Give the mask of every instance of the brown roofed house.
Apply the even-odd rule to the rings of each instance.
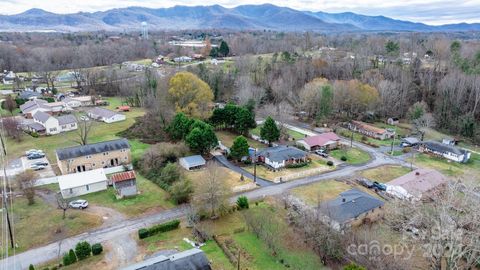
[[[134,171],[126,171],[124,172],[116,173],[111,176],[111,179],[113,186],[117,193],[117,197],[123,198],[137,195],[136,176]]]
[[[395,131],[390,129],[385,129],[376,127],[372,125],[359,121],[351,121],[351,122],[347,124],[349,129],[362,134],[376,139],[383,140],[391,138],[395,135]]]
[[[448,179],[438,171],[431,169],[418,169],[399,177],[385,184],[395,186],[400,186],[410,194],[414,199],[418,200],[427,198],[440,188],[447,183]]]

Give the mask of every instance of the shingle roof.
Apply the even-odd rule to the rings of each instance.
[[[57,117],[57,119],[59,123],[59,125],[64,125],[68,124],[75,123],[77,122],[76,118],[72,115],[65,115]]]
[[[433,151],[442,152],[442,153],[449,152],[458,155],[466,154],[468,151],[449,145],[434,141],[426,141],[421,143],[429,149]]]
[[[400,186],[406,190],[406,191],[415,196],[420,197],[423,193],[433,189],[438,186],[447,182],[447,178],[439,172],[435,170],[431,169],[418,169],[409,173],[399,177],[387,183],[389,185]]]
[[[119,113],[103,108],[97,107],[96,107],[92,109],[87,112],[104,118],[109,118]]]
[[[38,132],[44,131],[45,129],[45,127],[38,123],[34,122],[30,123],[28,123],[27,126],[32,129]]]
[[[41,106],[49,102],[45,101],[47,100],[38,99],[34,99],[34,100],[26,102],[25,104],[21,105],[20,104],[20,109],[23,113],[27,113],[33,109],[39,107],[43,107]]]
[[[44,123],[52,116],[50,115],[49,114],[42,111],[37,111],[33,116],[33,118],[43,123]]]
[[[264,156],[273,161],[279,162],[290,159],[292,158],[297,159],[305,157],[307,153],[297,148],[281,145],[277,146],[263,149],[259,151],[258,156]]]
[[[373,126],[363,122],[359,121],[352,121],[353,124],[358,127],[366,130],[372,132],[380,134],[386,133],[387,131],[387,130]]]
[[[111,180],[115,183],[129,180],[137,178],[134,171],[126,171],[124,172],[116,173],[111,176]]]
[[[31,91],[22,91],[19,95],[18,97],[22,99],[30,99],[32,97],[38,97],[42,95],[42,94],[37,92]]]
[[[127,139],[123,138],[124,139],[120,139],[91,144],[77,146],[59,149],[56,150],[56,153],[59,159],[60,160],[64,160],[83,156],[101,153],[109,151],[113,151],[117,150],[130,148],[130,146]]]
[[[122,268],[124,270],[191,270],[210,270],[212,269],[208,260],[204,253],[201,249],[193,248],[192,249],[170,255],[171,256],[160,255],[153,257],[141,262]]]
[[[353,188],[353,189],[346,191],[342,193],[336,198],[327,202],[321,206],[321,210],[326,214],[332,219],[340,223],[345,223],[345,222],[373,209],[377,208],[384,205],[384,202],[368,194],[357,189]]]
[[[190,168],[193,167],[202,166],[206,164],[206,162],[204,158],[202,156],[198,155],[194,155],[192,156],[191,156],[180,158],[180,160],[184,161]]]
[[[417,144],[421,141],[420,140],[414,137],[408,137],[404,138],[401,140],[407,143],[413,145],[413,144]]]
[[[327,142],[332,141],[339,141],[340,139],[335,133],[331,132],[326,132],[328,133],[325,133],[313,136],[310,136],[303,139],[309,146],[324,146]]]

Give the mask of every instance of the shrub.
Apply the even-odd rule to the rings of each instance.
[[[362,135],[361,140],[363,142],[367,141],[368,139],[368,137],[364,135]]]
[[[143,228],[138,231],[139,239],[143,239],[147,237],[152,236],[156,234],[173,230],[178,228],[180,224],[180,220],[173,220],[168,222],[160,224],[147,228]]]
[[[31,264],[29,266],[29,270],[35,270],[34,266]]]
[[[91,250],[92,248],[92,254],[94,255],[98,255],[102,253],[103,249],[102,245],[99,243],[95,243],[97,244],[92,245]]]
[[[77,256],[78,260],[82,260],[87,258],[90,256],[92,251],[89,243],[85,241],[84,241],[77,243],[77,244],[75,248],[75,252]]]
[[[237,203],[236,201],[238,208],[239,209],[247,209],[249,208],[249,204],[248,199],[246,196],[240,196],[239,198],[238,196]]]
[[[356,264],[352,262],[352,263],[349,264],[344,267],[343,270],[365,270],[367,269],[363,267]]]
[[[347,161],[347,157],[345,156],[343,156],[339,159],[341,159],[341,161]]]
[[[38,138],[39,136],[39,134],[38,133],[34,131],[35,132],[31,132],[30,135],[35,138]]]
[[[179,204],[188,202],[190,200],[190,196],[194,191],[193,186],[190,180],[186,178],[181,180],[174,183],[169,190],[170,195],[172,200],[176,202],[175,203]]]
[[[403,153],[410,153],[412,149],[411,147],[404,147],[402,150]]]
[[[333,166],[335,164],[333,162],[329,160],[329,162],[328,160],[326,164],[329,166]]]
[[[308,162],[303,162],[301,163],[297,163],[289,164],[285,167],[288,168],[300,168],[305,166],[308,165]]]
[[[71,249],[70,248],[69,252],[64,254],[63,259],[63,265],[67,266],[72,264],[76,262],[77,260],[77,258],[74,251]]]

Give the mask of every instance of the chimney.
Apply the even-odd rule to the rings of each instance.
[[[417,171],[416,170],[415,175],[419,176],[421,174],[419,173],[421,172]]]

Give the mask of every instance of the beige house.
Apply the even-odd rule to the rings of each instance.
[[[131,159],[130,146],[127,139],[118,139],[116,140],[108,141],[92,144],[83,145],[59,149],[56,150],[57,163],[62,174],[77,173],[101,168],[105,168],[131,164]]]

